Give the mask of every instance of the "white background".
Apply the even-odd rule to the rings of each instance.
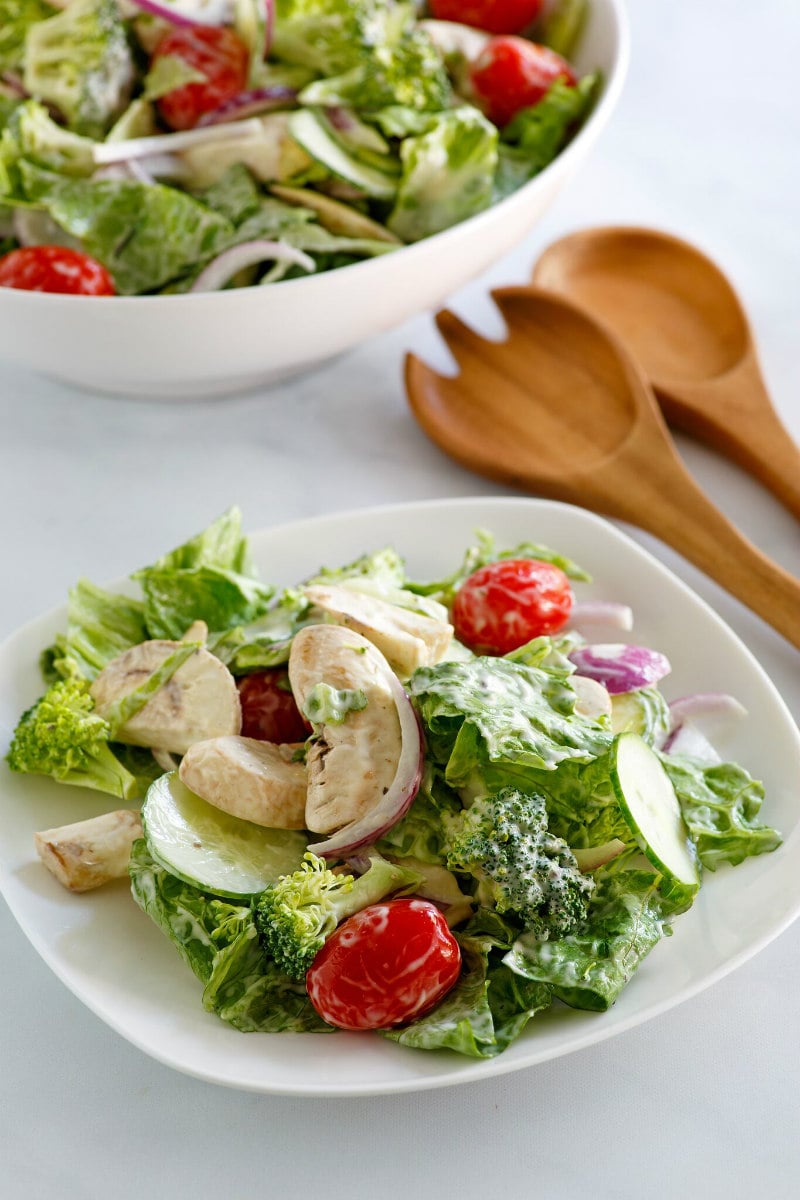
[[[194,1200],[315,1194],[335,1200],[355,1194],[390,1200],[441,1195],[625,1199],[643,1195],[791,1199],[800,1194],[800,924],[793,927],[753,961],[703,995],[616,1040],[511,1076],[452,1090],[363,1100],[296,1100],[235,1093],[175,1074],[132,1048],[80,1005],[37,958],[5,909],[0,907],[0,1196],[5,1200],[190,1197]],[[417,430],[406,411],[400,372],[404,350],[436,351],[430,319],[421,317],[319,372],[264,394],[172,407],[99,398],[0,367],[0,639],[32,616],[63,601],[67,588],[82,574],[101,581],[125,574],[198,530],[233,501],[241,504],[250,529],[324,511],[388,501],[500,491],[448,462]],[[633,66],[620,108],[588,164],[529,241],[456,299],[459,311],[494,328],[483,294],[488,284],[523,282],[539,250],[560,233],[594,223],[641,223],[669,229],[698,242],[728,270],[747,301],[776,405],[800,439],[800,113],[796,87],[800,26],[798,0],[764,0],[757,5],[720,0],[632,0]],[[719,504],[762,548],[800,575],[798,525],[755,484],[699,446],[681,441],[687,463]],[[775,634],[660,544],[635,534],[715,606],[757,654],[800,718],[800,656]]]

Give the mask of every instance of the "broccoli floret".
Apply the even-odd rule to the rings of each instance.
[[[422,881],[419,874],[378,857],[373,857],[369,868],[361,877],[336,873],[320,858],[309,852],[299,870],[283,877],[259,897],[254,913],[256,926],[265,949],[282,969],[293,978],[303,979],[319,951],[341,921],[395,892],[412,890]]]
[[[53,684],[43,697],[21,717],[6,758],[7,763],[13,771],[48,775],[62,783],[91,788],[112,794],[126,800],[134,798],[140,789],[137,780],[118,760],[108,744],[110,725],[95,712],[88,682],[77,677]]]
[[[134,77],[134,67],[124,24],[115,0],[73,0],[66,9],[30,27],[26,40],[24,81],[27,91],[41,100],[55,105],[65,116],[70,130],[92,137],[102,137],[112,120],[122,112],[128,100]]]
[[[450,869],[470,875],[478,882],[477,899],[500,913],[511,912],[518,916],[525,928],[541,939],[562,937],[577,927],[585,918],[588,899],[593,890],[594,882],[579,871],[574,856],[566,843],[549,832],[545,799],[537,794],[524,794],[510,787],[492,795],[477,799],[449,825],[447,864]]]

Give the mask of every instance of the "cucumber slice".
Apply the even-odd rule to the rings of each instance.
[[[293,872],[302,862],[308,840],[303,832],[264,828],[221,811],[196,795],[181,782],[175,771],[160,777],[149,787],[142,811],[143,828],[150,854],[161,866],[188,884],[226,898],[249,898],[276,882],[281,875]]]
[[[350,154],[331,135],[319,117],[311,110],[301,110],[292,114],[289,124],[291,136],[309,155],[324,166],[336,176],[358,187],[369,196],[388,201],[393,200],[397,191],[398,179],[374,167],[363,164]]]
[[[617,738],[611,774],[616,795],[624,815],[643,853],[669,883],[673,883],[695,892],[701,883],[696,853],[684,822],[675,790],[656,753],[635,732],[625,732]]]

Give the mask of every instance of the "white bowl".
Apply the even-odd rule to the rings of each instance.
[[[217,395],[249,388],[303,371],[433,306],[487,268],[526,235],[591,148],[618,100],[628,61],[628,31],[622,0],[594,0],[576,64],[580,72],[601,68],[605,81],[602,97],[589,120],[567,149],[535,179],[495,207],[445,232],[390,255],[312,277],[283,282],[275,286],[206,294],[116,298],[73,297],[0,289],[0,358],[61,380],[108,393],[170,399]]]

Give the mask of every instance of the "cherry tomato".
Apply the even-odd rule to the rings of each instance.
[[[112,278],[103,265],[86,254],[65,247],[40,245],[20,248],[12,251],[0,258],[0,286],[25,290],[55,293],[107,296],[116,294]]]
[[[225,27],[195,26],[175,28],[160,41],[152,57],[152,63],[167,55],[176,57],[205,76],[205,80],[182,85],[158,99],[158,109],[165,123],[175,130],[186,130],[194,127],[202,116],[243,91],[247,83],[249,54],[246,45],[234,31]]]
[[[274,669],[241,677],[237,682],[242,710],[242,736],[278,743],[288,743],[305,741],[310,731],[310,726],[304,719],[297,706],[290,688],[287,671],[280,669]]]
[[[574,599],[569,579],[560,568],[552,564],[530,559],[508,559],[489,564],[479,569],[464,582],[456,594],[453,605],[452,618],[457,638],[472,650],[495,655],[507,654],[537,636],[551,634],[561,629],[569,619]]]
[[[465,24],[495,34],[509,34],[518,33],[527,28],[539,15],[545,0],[432,0],[431,9],[435,18]]]
[[[499,126],[505,126],[522,109],[536,105],[556,80],[561,79],[572,87],[578,82],[568,63],[559,55],[549,48],[518,37],[507,36],[493,38],[487,44],[471,68],[470,79],[477,98],[490,120]]]
[[[305,977],[311,1003],[322,1018],[330,1024],[348,1030],[387,1029],[408,1023],[433,1009],[454,985],[460,974],[461,952],[440,911],[432,903],[419,899],[396,899],[368,907],[342,923],[322,947]]]

